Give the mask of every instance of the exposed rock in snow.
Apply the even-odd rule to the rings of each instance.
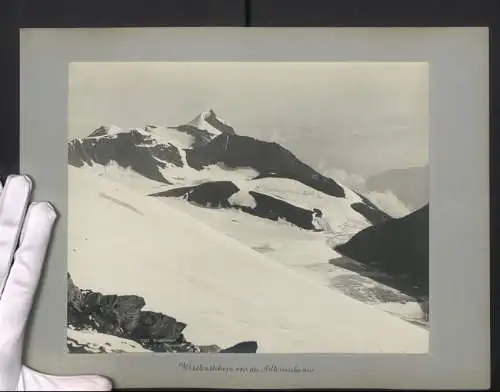
[[[238,352],[255,353],[258,347],[256,342],[242,342],[226,349],[221,349],[217,346],[197,346],[187,340],[182,333],[186,325],[172,317],[156,312],[142,310],[146,304],[144,298],[136,295],[109,295],[89,290],[82,290],[75,285],[69,273],[68,275],[68,340],[67,347],[70,352],[145,352],[149,351],[160,352]]]
[[[422,297],[428,296],[429,292],[429,204],[404,217],[385,222],[366,228],[355,235],[346,243],[336,246],[335,250],[341,254],[373,268],[377,269],[390,276],[391,284],[407,294]]]

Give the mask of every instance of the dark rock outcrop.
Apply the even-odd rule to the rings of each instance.
[[[243,342],[224,350],[216,345],[208,346],[198,346],[188,341],[183,334],[186,324],[170,316],[157,312],[142,310],[146,304],[144,298],[136,295],[108,295],[89,290],[83,290],[76,286],[68,272],[67,324],[77,330],[93,330],[99,333],[111,335],[137,342],[146,349],[156,352],[236,352],[230,350],[240,350],[237,352],[256,353],[258,346],[256,342]],[[68,342],[68,349],[72,352],[87,352],[73,342]]]
[[[208,114],[205,118],[205,121],[223,133],[234,135],[236,134],[234,130],[234,128],[223,122],[219,120],[219,119],[213,110],[210,110]]]
[[[72,166],[81,167],[85,164],[92,166],[96,164],[107,165],[114,162],[123,168],[129,168],[149,179],[168,184],[170,182],[160,173],[160,168],[165,168],[168,163],[180,167],[184,166],[183,165],[180,153],[176,147],[170,144],[155,144],[150,137],[132,129],[130,132],[117,134],[112,137],[95,137],[106,135],[106,128],[102,127],[92,133],[89,137],[82,139],[75,139],[68,143],[68,161]]]
[[[323,229],[316,228],[313,223],[313,219],[318,210],[311,210],[302,208],[282,200],[277,199],[271,196],[257,192],[251,191],[248,193],[256,200],[256,207],[240,206],[235,207],[252,215],[276,221],[282,219],[303,229],[315,231],[320,231]]]
[[[143,297],[132,295],[117,296],[119,295],[106,295],[89,290],[81,290],[74,284],[68,273],[68,324],[77,328],[89,328],[94,329],[100,333],[109,334],[120,337],[126,337],[132,333],[139,325],[141,317],[141,309],[146,305]]]
[[[354,192],[361,198],[362,202],[354,203],[351,206],[354,210],[362,215],[372,224],[377,224],[387,220],[392,219],[392,216],[381,210],[371,201],[363,195],[357,192]]]
[[[217,208],[230,208],[231,206],[228,200],[233,194],[239,191],[239,189],[235,184],[230,181],[214,181],[212,182],[206,182],[198,185],[178,188],[153,194],[150,196],[161,197],[182,197],[188,201],[204,207]]]
[[[429,284],[429,204],[422,208],[404,217],[396,219],[391,219],[365,229],[356,234],[347,242],[334,248],[337,252],[352,259],[375,268],[390,276],[395,277],[401,291],[411,296],[422,297],[428,296]]]
[[[309,166],[300,161],[296,156],[278,143],[261,141],[252,137],[229,134],[225,133],[218,136],[209,143],[186,151],[188,164],[193,168],[200,169],[208,165],[222,163],[231,168],[253,168],[258,172],[260,178],[269,177],[277,177],[293,179],[322,192],[335,197],[345,197],[344,189],[332,179],[321,175]]]
[[[317,209],[305,209],[268,195],[250,190],[249,194],[255,201],[255,206],[249,206],[229,201],[230,197],[240,190],[232,181],[215,181],[213,182],[208,182],[193,186],[177,188],[153,194],[150,196],[159,197],[181,197],[197,205],[210,208],[232,208],[240,210],[254,216],[275,221],[282,219],[303,229],[317,231],[322,230],[314,226],[313,221],[314,215],[322,212]]]
[[[256,352],[258,347],[256,342],[254,341],[249,341],[245,342],[242,342],[228,348],[220,350],[221,353],[241,353]]]
[[[170,127],[170,129],[175,129],[181,132],[186,133],[193,137],[194,140],[193,147],[204,145],[211,142],[215,135],[205,129],[197,127],[195,124],[197,119],[205,122],[213,127],[217,130],[224,134],[236,135],[236,134],[233,128],[227,124],[219,120],[219,119],[213,110],[208,111],[200,114],[196,119],[189,123],[173,127]]]
[[[351,203],[351,208],[363,216],[372,224],[377,224],[383,222],[387,220],[392,219],[388,214],[382,211],[375,207],[375,209],[368,204],[364,203]]]

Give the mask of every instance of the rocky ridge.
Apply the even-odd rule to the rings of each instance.
[[[216,345],[197,345],[191,342],[184,336],[183,332],[187,325],[173,317],[158,312],[142,310],[146,304],[144,297],[133,295],[111,295],[89,290],[83,290],[75,285],[68,272],[67,326],[72,330],[108,335],[134,342],[147,351],[157,352],[226,353],[256,353],[259,345],[254,341],[241,342],[231,347],[223,349]],[[67,347],[69,352],[85,353],[106,352],[106,347],[87,349],[73,338],[68,337]]]

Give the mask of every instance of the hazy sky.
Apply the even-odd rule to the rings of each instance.
[[[124,128],[143,127],[147,124],[174,126],[188,122],[202,111],[213,109],[219,117],[234,127],[237,133],[279,142],[305,162],[316,168],[327,169],[337,168],[352,173],[367,175],[391,169],[425,165],[428,161],[428,67],[426,63],[310,62],[160,62],[154,63],[128,62],[124,63],[72,63],[70,69],[69,118],[69,137],[85,136],[103,124],[113,124]]]

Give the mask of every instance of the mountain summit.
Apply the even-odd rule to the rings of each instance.
[[[215,112],[211,108],[210,110],[203,112],[198,115],[191,121],[186,125],[190,125],[200,129],[210,129],[213,131],[217,131],[221,133],[225,133],[234,135],[235,133],[234,129],[228,124],[217,116]]]
[[[108,176],[111,167],[130,172],[135,176],[168,186],[159,192],[146,192],[157,197],[181,198],[196,205],[211,208],[234,208],[259,218],[276,221],[283,220],[302,229],[316,231],[335,230],[349,221],[355,222],[356,230],[391,218],[367,199],[332,179],[321,174],[303,162],[290,151],[279,143],[262,141],[252,137],[237,134],[231,126],[221,119],[211,109],[197,115],[194,119],[183,125],[172,127],[161,127],[149,125],[142,129],[123,130],[115,126],[101,127],[91,133],[85,138],[69,141],[69,163],[76,167],[90,167],[98,171],[102,168]]]
[[[108,126],[104,125],[91,132],[87,137],[70,140],[68,148],[68,158],[70,164],[77,167],[88,166],[107,166],[114,163],[123,169],[130,169],[148,179],[167,184],[171,183],[161,172],[168,167],[182,167],[187,163],[183,159],[184,149],[206,144],[222,134],[235,134],[233,128],[216,116],[215,111],[211,110],[203,112],[186,124],[174,127],[161,127],[150,124],[142,128],[135,128],[126,130],[113,125]]]
[[[410,295],[422,296],[428,295],[429,285],[429,204],[406,216],[369,227],[357,233],[347,242],[336,247],[336,252],[369,266],[377,268],[393,277],[398,277],[399,288]]]
[[[196,146],[208,143],[213,139],[222,134],[236,135],[234,129],[224,121],[220,119],[212,109],[199,114],[192,120],[185,124],[170,128],[185,132],[194,137]]]

